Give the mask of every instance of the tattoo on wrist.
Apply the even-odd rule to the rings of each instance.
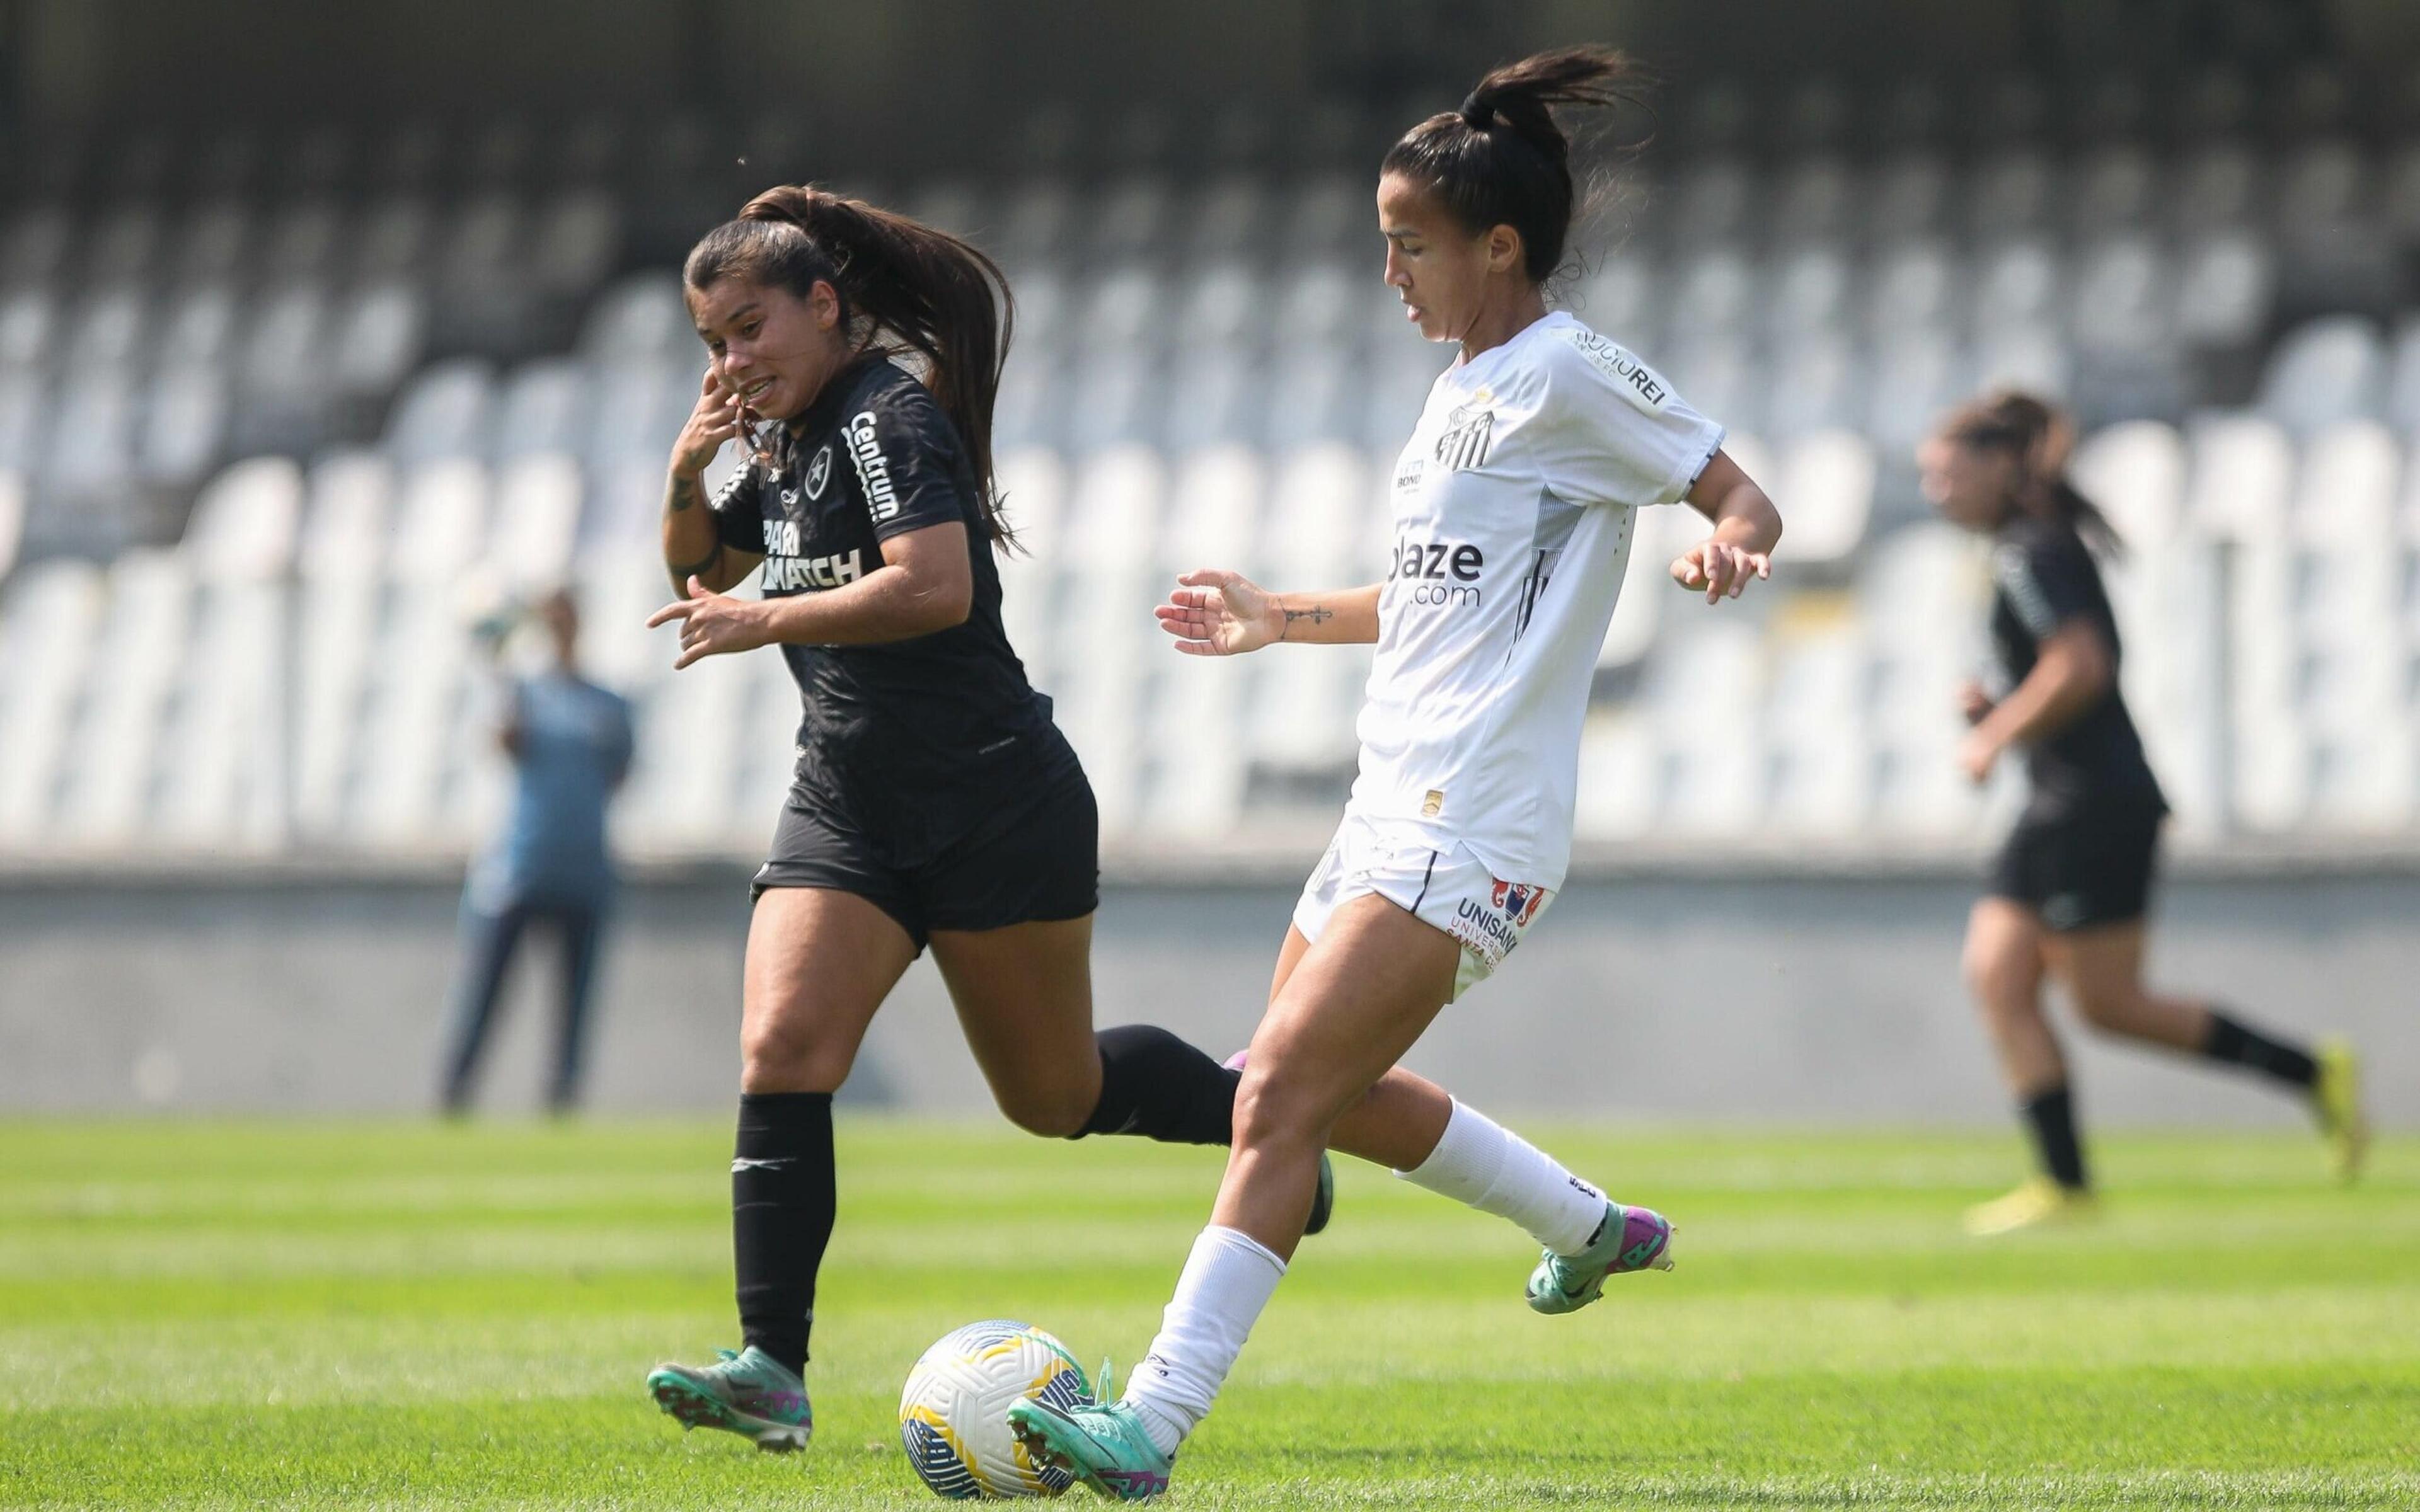
[[[1289,635],[1295,622],[1308,619],[1314,627],[1334,617],[1333,611],[1320,605],[1314,605],[1304,609],[1286,609],[1282,610],[1284,624],[1281,633],[1281,640]]]
[[[683,512],[698,501],[699,490],[694,481],[684,474],[676,474],[670,483],[667,499],[667,511],[673,513]]]

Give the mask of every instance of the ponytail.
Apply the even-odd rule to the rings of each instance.
[[[1640,70],[1621,53],[1598,47],[1573,47],[1543,53],[1486,73],[1456,111],[1434,116],[1411,129],[1387,152],[1380,170],[1421,182],[1475,236],[1501,224],[1512,226],[1522,236],[1525,271],[1533,283],[1544,283],[1561,267],[1577,198],[1569,162],[1570,144],[1552,106],[1608,106],[1635,100]]]
[[[1946,438],[1968,447],[2003,452],[2015,459],[2018,471],[2017,507],[2026,513],[2044,516],[2076,534],[2095,553],[2111,558],[2123,554],[2123,541],[2103,512],[2074,485],[2066,469],[2074,442],[2073,425],[2062,412],[2039,397],[2018,391],[2001,391],[1972,402],[1950,417],[1942,429]]]
[[[888,337],[893,352],[913,351],[923,359],[923,379],[956,430],[970,458],[986,535],[997,544],[1015,543],[997,496],[992,452],[993,414],[1014,318],[1013,304],[1002,271],[986,255],[961,239],[878,207],[807,186],[782,186],[749,200],[737,218],[708,232],[690,253],[683,273],[688,287],[700,290],[729,275],[780,286],[804,298],[817,282],[830,283],[839,297],[843,325],[863,346]]]

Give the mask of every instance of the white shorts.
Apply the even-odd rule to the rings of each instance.
[[[1356,895],[1376,894],[1453,938],[1462,948],[1462,961],[1453,988],[1453,999],[1488,975],[1509,955],[1552,898],[1545,887],[1498,879],[1458,841],[1440,850],[1435,836],[1412,826],[1385,824],[1347,811],[1327,850],[1310,875],[1295,909],[1293,924],[1308,940],[1316,941],[1337,908]]]

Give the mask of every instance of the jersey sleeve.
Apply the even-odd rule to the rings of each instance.
[[[728,548],[758,556],[767,554],[761,495],[765,480],[761,464],[752,459],[720,486],[709,501],[720,543]]]
[[[2020,622],[2038,642],[2051,636],[2069,619],[2090,612],[2095,601],[2089,558],[2081,548],[2043,534],[2000,544],[1992,553],[1994,581]]]
[[[960,438],[937,401],[922,384],[909,381],[879,396],[845,422],[844,439],[876,538],[885,539],[941,523],[970,521],[970,515]]]
[[[1562,332],[1544,369],[1545,390],[1539,412],[1544,437],[1541,459],[1550,489],[1576,502],[1643,506],[1679,501],[1722,444],[1726,430],[1683,401],[1664,378],[1625,348],[1582,326]]]

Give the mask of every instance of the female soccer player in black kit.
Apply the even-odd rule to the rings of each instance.
[[[1952,522],[1993,539],[1991,635],[2010,690],[1995,701],[1972,683],[1962,695],[1971,729],[1959,761],[1978,783],[2010,747],[2025,749],[2031,799],[1993,866],[1989,894],[1974,906],[1965,941],[1965,974],[2035,1144],[2043,1171],[2010,1194],[1969,1211],[1968,1231],[1992,1235],[2089,1215],[2094,1210],[2062,1053],[2040,1007],[2044,975],[2056,979],[2086,1021],[2102,1031],[2254,1071],[2309,1102],[2342,1178],[2356,1174],[2366,1141],[2352,1053],[2340,1043],[2311,1049],[2279,1039],[2205,1001],[2154,995],[2142,984],[2145,919],[2165,805],[2118,688],[2119,638],[2092,549],[2115,550],[2115,532],[2063,471],[2071,431],[2057,411],[2025,393],[1998,393],[1953,414],[1919,452],[1925,495]]]
[[[686,1425],[725,1427],[773,1450],[803,1446],[812,1431],[803,1371],[817,1271],[836,1215],[830,1106],[873,1014],[919,952],[931,947],[973,1052],[1003,1113],[1036,1134],[1134,1134],[1170,1142],[1228,1144],[1237,1074],[1164,1030],[1137,1025],[1094,1033],[1088,956],[1097,892],[1096,810],[1085,775],[1004,636],[994,548],[1009,540],[992,482],[991,419],[1007,337],[1004,285],[997,266],[969,243],[874,206],[800,186],[764,193],[695,245],[685,265],[686,299],[712,360],[669,469],[662,540],[678,599],[648,621],[680,625],[679,669],[706,656],[779,645],[803,694],[797,773],[755,891],[744,973],[742,1088],[733,1179],[737,1295],[746,1348],[709,1366],[661,1365],[648,1379],[656,1401]],[[724,443],[745,436],[755,455],[709,502],[700,478]],[[762,600],[724,596],[762,563]]]

